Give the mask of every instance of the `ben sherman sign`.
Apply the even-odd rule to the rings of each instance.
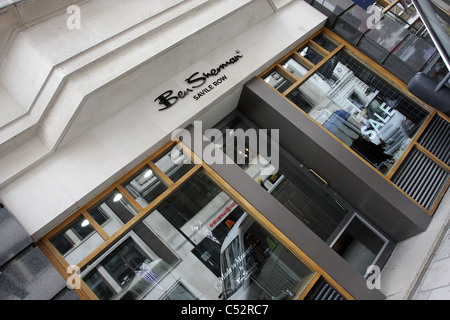
[[[184,91],[182,90],[175,94],[173,90],[168,90],[156,98],[154,102],[159,101],[159,105],[165,105],[159,111],[165,110],[173,106],[179,99],[183,99],[190,95],[197,90],[197,93],[193,95],[193,99],[198,100],[205,95],[213,90],[227,79],[226,75],[219,77],[220,73],[229,66],[236,63],[243,58],[239,51],[236,51],[236,55],[231,58],[217,67],[212,69],[208,72],[203,72],[201,75],[200,72],[196,72],[185,80],[190,85]],[[209,78],[216,78],[214,82],[206,86],[205,84]]]

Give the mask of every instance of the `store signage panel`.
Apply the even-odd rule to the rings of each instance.
[[[214,68],[209,71],[201,73],[202,72],[195,72],[185,80],[189,85],[186,89],[176,92],[173,90],[168,90],[157,97],[154,101],[158,101],[160,105],[165,105],[159,111],[165,110],[171,107],[180,100],[190,96],[195,100],[198,100],[229,79],[225,75],[221,75],[222,71],[228,67],[236,63],[242,59],[244,55],[241,55],[239,50],[237,50],[236,55],[221,64],[216,68]],[[206,83],[211,79],[215,80],[211,83]]]

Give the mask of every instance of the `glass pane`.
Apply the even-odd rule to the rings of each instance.
[[[285,77],[279,72],[276,70],[272,70],[268,75],[264,77],[264,81],[277,90],[281,93],[282,93],[288,89],[293,83],[293,82]]]
[[[180,283],[175,284],[177,285],[161,300],[196,300],[195,296]]]
[[[312,47],[308,45],[298,51],[299,54],[304,57],[308,60],[314,64],[318,64],[323,58],[323,56],[316,50]]]
[[[406,28],[419,18],[418,13],[414,5],[412,5],[411,1],[400,1],[390,9],[387,13],[392,19],[399,23]]]
[[[320,35],[313,39],[313,41],[329,52],[331,52],[335,50],[338,46],[336,43],[323,34],[320,34]]]
[[[164,245],[156,234],[148,227],[147,222],[142,222],[137,225],[97,260],[89,264],[88,268],[82,272],[81,276],[86,283],[99,299],[104,300],[112,299],[115,300],[130,300],[159,297],[164,293],[164,289],[169,288],[178,278],[177,274],[174,269],[179,260],[168,247]]]
[[[392,165],[401,155],[428,114],[426,110],[414,104],[391,86],[364,66],[354,58],[345,52],[339,52],[319,69],[315,74],[295,90],[288,97],[316,121],[383,173],[387,172]]]
[[[301,286],[303,281],[312,271],[283,246],[279,241],[257,223],[250,215],[244,214],[236,223],[231,230],[222,247],[221,261],[223,292],[225,299],[235,299],[258,300],[262,299],[277,300],[294,298]]]
[[[150,204],[154,200],[162,193],[168,188],[162,183],[148,166],[146,166],[132,178],[123,185],[124,187],[137,202],[144,208]]]
[[[84,279],[87,285],[94,293],[100,300],[107,300],[111,298],[114,294],[114,292],[103,279],[97,271],[93,271],[87,276]]]
[[[287,98],[300,108],[302,110],[307,113],[309,113],[312,109],[314,105],[314,100],[310,99],[308,95],[303,94],[299,87],[287,95]],[[315,75],[311,76],[315,78]]]
[[[154,161],[157,167],[163,172],[174,182],[175,182],[190,170],[194,167],[194,165],[189,157],[180,150],[180,148],[176,146],[168,151],[162,156],[158,160]]]
[[[139,267],[142,263],[147,262],[148,258],[145,254],[138,249],[134,243],[130,241],[126,241],[120,246],[101,263],[111,276],[123,287],[134,275],[134,270]]]
[[[378,255],[384,247],[386,240],[382,238],[358,218],[353,218],[353,219],[336,241],[333,246],[333,249],[343,257],[347,261],[359,272],[363,275],[365,275],[368,267],[374,263]]]
[[[50,240],[50,241],[58,251],[70,265],[76,265],[89,255],[94,249],[104,242],[104,241],[101,237],[94,229],[87,219],[82,216],[80,216],[68,227]]]
[[[282,63],[283,68],[290,72],[296,77],[300,79],[302,77],[310,70],[306,67],[293,58],[289,58],[289,59]]]
[[[213,182],[203,171],[199,171],[178,189],[165,201],[158,208],[158,210],[169,218],[176,226],[181,227],[188,221],[209,204],[221,193],[223,200],[218,206],[223,205],[226,200],[230,198],[219,188]]]
[[[107,234],[111,236],[138,213],[136,210],[120,192],[115,191],[110,194],[100,203],[87,211],[100,224]]]

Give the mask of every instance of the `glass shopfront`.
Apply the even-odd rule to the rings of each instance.
[[[218,184],[204,165],[194,165],[188,155],[171,146],[162,155],[143,164],[116,184],[100,200],[89,206],[57,233],[48,237],[49,242],[69,266],[80,265],[83,281],[96,298],[104,300],[154,299],[208,299],[294,299],[306,295],[303,291],[318,272],[284,245],[283,241],[262,225]],[[255,188],[263,188],[342,257],[362,275],[366,275],[369,266],[376,264],[382,266],[392,242],[329,187],[327,183],[281,148],[279,170],[272,172],[264,171],[264,161],[258,161],[262,156],[254,146],[261,143],[239,143],[233,134],[239,129],[246,131],[257,127],[238,112],[234,112],[215,127],[224,132],[223,151],[227,154],[233,149],[235,162],[255,181]]]
[[[306,296],[306,288],[313,287],[311,281],[324,280],[319,270],[314,269],[308,261],[296,254],[291,244],[255,219],[254,212],[249,213],[217,183],[211,170],[203,164],[195,164],[175,146],[171,146],[160,155],[141,165],[105,192],[106,196],[85,208],[66,222],[65,226],[50,234],[43,241],[50,250],[61,255],[59,262],[64,265],[77,266],[81,269],[80,276],[92,298],[104,300],[157,300],[270,299],[295,299]],[[342,299],[341,295],[334,291],[336,296]]]
[[[263,172],[265,162],[260,159],[262,155],[251,146],[259,146],[261,142],[255,143],[247,143],[244,149],[238,150],[234,133],[238,129],[246,130],[259,128],[239,112],[235,111],[215,127],[223,130],[223,136],[228,138],[224,141],[224,152],[229,154],[232,149],[235,153],[235,161],[245,160],[241,165],[244,171],[254,179],[261,187],[265,189],[304,224],[352,265],[360,274],[365,275],[369,266],[376,264],[381,268],[393,245],[392,241],[378,230],[348,203],[333,190],[329,187],[326,181],[301,163],[286,151],[280,148],[279,169],[274,173]],[[270,144],[267,140],[262,144]]]
[[[370,69],[340,45],[324,34],[321,34],[295,51],[268,72],[262,75],[262,79],[328,131],[385,175],[393,165],[401,156],[410,143],[412,138],[429,114],[429,112],[411,101],[391,85]]]

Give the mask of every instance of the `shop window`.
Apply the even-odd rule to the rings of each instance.
[[[286,99],[309,116],[337,138],[357,155],[363,158],[371,165],[386,176],[408,148],[417,131],[431,112],[415,103],[403,93],[399,91],[383,77],[346,50],[342,41],[326,32],[322,32],[305,42],[279,62],[272,70],[287,72],[295,79],[296,87],[291,82],[281,90],[277,89]],[[394,48],[405,38],[402,30],[401,39],[388,40],[396,43],[388,46]],[[262,78],[270,86],[278,85],[263,76]],[[401,54],[401,49],[397,49],[396,54]],[[390,21],[384,21],[385,25]]]
[[[293,81],[286,77],[283,73],[278,70],[273,70],[263,77],[264,81],[270,85],[281,93],[282,93],[288,89],[293,83]]]
[[[167,189],[163,182],[159,179],[154,171],[147,165],[135,175],[123,184],[123,186],[136,201],[144,208],[146,207]]]
[[[184,184],[162,204],[158,207],[158,211],[162,213],[166,218],[179,228],[183,226],[207,206],[212,206],[216,209],[224,205],[230,198],[213,183],[202,170],[196,174]]]
[[[179,148],[174,147],[170,149],[166,152],[160,157],[153,161],[158,168],[168,177],[174,182],[178,181],[181,177],[194,167],[194,165],[190,158],[185,155]]]
[[[64,269],[67,264],[79,267],[84,285],[80,290],[91,299],[112,300],[168,300],[181,299],[185,300],[242,299],[295,299],[305,296],[313,282],[324,276],[328,281],[333,281],[304,254],[294,246],[268,222],[255,220],[259,213],[250,205],[245,209],[229,193],[239,196],[206,165],[186,163],[171,169],[169,163],[159,161],[167,156],[175,143],[171,143],[162,157],[152,157],[110,187],[107,195],[93,205],[88,204],[71,218],[69,223],[49,234],[40,241],[39,245],[51,250],[53,255],[61,254],[56,260]],[[136,211],[137,196],[146,196],[145,192],[130,189],[131,182],[138,179],[143,187],[150,179],[154,185],[161,181],[167,188],[144,208]],[[120,228],[110,235],[107,226],[119,221]],[[157,181],[147,173],[149,168],[157,175]],[[244,148],[245,154],[250,155],[248,148]]]
[[[95,270],[96,271],[92,271],[89,275],[84,278],[84,280],[88,286],[96,295],[100,300],[108,300],[112,297],[114,296],[114,292],[112,288],[104,281],[99,272]]]
[[[111,236],[117,231],[126,223],[134,217],[138,212],[130,203],[123,194],[116,190],[114,190],[99,203],[93,207],[87,210],[87,211],[103,228],[107,234]],[[98,217],[112,217],[107,223],[102,222]]]
[[[145,237],[140,237],[135,231],[138,229],[134,229],[108,253],[91,264],[82,274],[82,278],[99,299],[105,300],[112,299],[119,299],[124,300],[137,299],[150,292],[156,287],[160,287],[164,278],[171,269],[170,265],[160,257],[153,252],[149,246],[152,243]]]
[[[179,241],[187,241],[195,245],[191,250],[207,268],[217,276],[220,276],[220,245],[230,229],[222,224],[226,218],[236,221],[242,213],[238,208],[237,204],[208,177],[204,171],[199,171],[194,175],[165,201],[161,205],[157,207],[157,212],[170,222],[175,229],[184,237],[179,237]]]
[[[211,180],[204,171],[199,171],[186,181],[185,185],[149,214],[113,247],[86,268],[82,274],[83,279],[93,292],[101,299],[215,299],[219,298],[262,299],[290,299],[296,296],[313,271],[296,257],[277,239],[261,226]],[[161,241],[158,246],[155,239]],[[196,270],[195,274],[189,270]]]
[[[310,44],[308,44],[301,48],[298,52],[300,55],[309,61],[314,65],[318,64],[324,57],[319,51]]]
[[[311,275],[312,271],[300,261],[271,235],[254,221],[250,216],[244,215],[236,224],[226,240],[221,257],[222,274],[225,298],[256,300],[266,299],[277,300],[293,298],[302,285],[304,279]]]
[[[283,68],[290,72],[294,76],[297,78],[300,78],[307,74],[307,72],[311,69],[294,56],[293,56],[285,60],[282,64]]]
[[[408,101],[400,94],[347,53],[342,51],[337,54],[319,68],[317,72],[287,96],[290,100],[341,141],[365,159],[381,172],[386,173],[395,161],[399,158],[426,117],[428,113]]]
[[[105,241],[95,230],[89,221],[83,216],[79,216],[78,218],[61,232],[50,240],[53,245],[66,260],[71,265],[76,265],[91,253],[99,245]]]
[[[149,258],[144,254],[140,251],[134,243],[128,240],[118,248],[105,259],[103,260],[101,264],[115,281],[123,287],[135,275],[135,271],[144,263],[146,264],[150,263]]]

